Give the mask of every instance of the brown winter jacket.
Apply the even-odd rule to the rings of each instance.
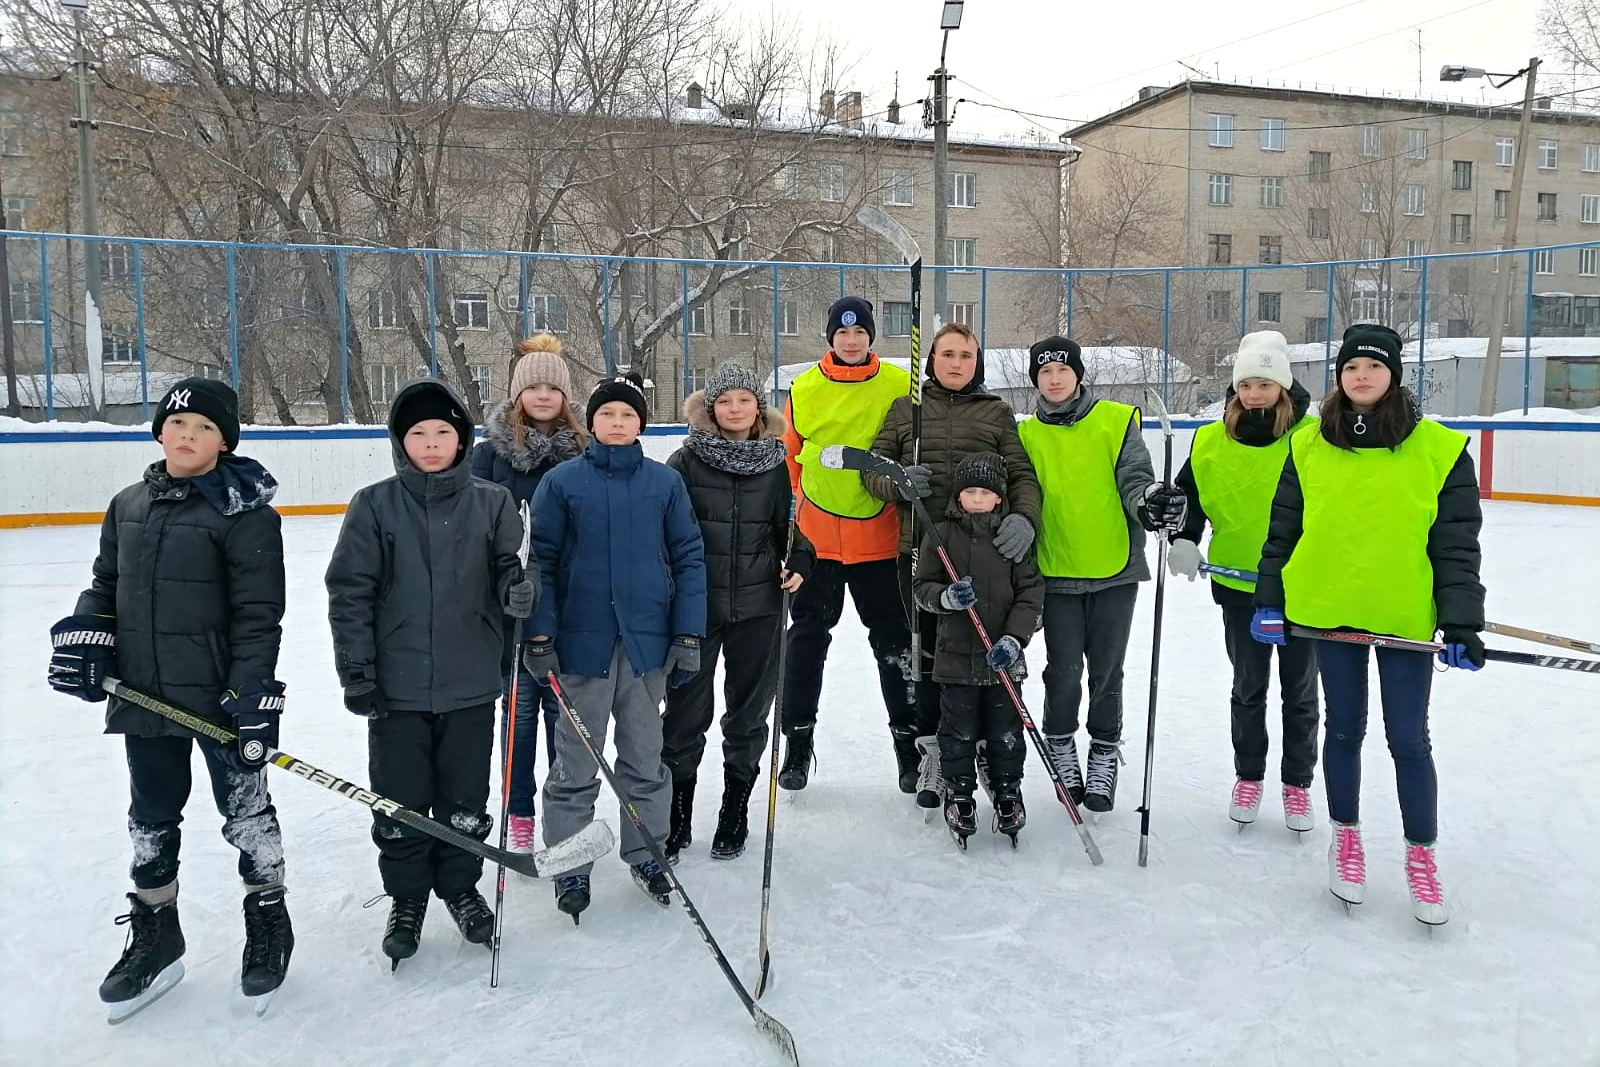
[[[972,392],[954,393],[930,379],[923,383],[921,444],[917,461],[931,470],[932,495],[925,500],[931,516],[943,515],[950,502],[950,488],[957,465],[969,455],[981,452],[999,453],[1006,462],[1008,477],[1007,503],[1010,510],[1027,519],[1037,532],[1042,509],[1041,495],[1034,469],[1020,439],[1014,413],[1002,398],[977,386]],[[906,466],[913,462],[912,425],[913,408],[909,397],[899,397],[892,404],[870,451]],[[900,525],[899,554],[911,555],[911,508],[886,476],[862,473],[862,484],[873,497],[897,505]]]
[[[938,529],[957,575],[972,577],[977,600],[975,608],[993,642],[1008,634],[1024,646],[1038,627],[1044,604],[1045,584],[1030,554],[1022,563],[1011,563],[994,548],[993,539],[1007,507],[985,514],[967,514],[953,501]],[[924,538],[915,577],[914,595],[920,610],[939,615],[932,679],[939,684],[975,685],[998,684],[998,679],[985,660],[985,649],[966,611],[950,612],[940,600],[951,582],[929,536]]]

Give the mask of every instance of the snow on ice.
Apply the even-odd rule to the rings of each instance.
[[[1149,869],[1136,867],[1152,593],[1143,590],[1126,680],[1126,767],[1116,810],[1094,828],[1107,863],[1092,869],[1032,754],[1024,790],[1031,816],[1016,853],[987,829],[990,813],[980,797],[980,832],[965,855],[898,790],[872,656],[850,611],[833,640],[811,787],[780,799],[772,923],[773,984],[762,1005],[792,1030],[806,1065],[960,1065],[1391,1064],[1600,1064],[1600,679],[1493,663],[1481,674],[1439,673],[1431,720],[1441,786],[1440,864],[1455,918],[1432,937],[1409,917],[1394,782],[1375,708],[1365,752],[1364,818],[1369,864],[1368,902],[1348,918],[1325,889],[1326,809],[1316,787],[1319,827],[1302,843],[1283,827],[1274,788],[1256,824],[1240,835],[1229,820],[1228,682],[1219,615],[1202,584],[1169,584]],[[551,886],[514,877],[508,887],[502,986],[488,988],[489,953],[463,943],[442,907],[431,909],[420,952],[392,977],[378,947],[386,908],[361,906],[380,892],[367,810],[274,771],[298,948],[272,1011],[258,1020],[238,991],[242,889],[200,773],[185,825],[181,899],[189,976],[148,1013],[111,1029],[95,988],[122,948],[128,859],[126,773],[119,739],[101,736],[101,712],[47,690],[47,630],[88,580],[96,528],[0,531],[0,668],[7,686],[0,728],[0,905],[8,946],[0,976],[0,1060],[31,1064],[369,1064],[756,1065],[775,1062],[683,915],[645,900],[614,855],[596,865],[593,905],[578,928],[554,909]],[[1600,632],[1600,511],[1489,501],[1484,546],[1491,619],[1590,639]],[[364,723],[343,711],[332,667],[322,574],[339,519],[302,517],[284,522],[291,590],[280,674],[289,687],[283,747],[355,781],[366,777]],[[721,788],[714,736],[703,767],[696,836],[678,871],[736,968],[754,980],[765,788],[752,803],[753,845],[738,861],[714,862],[706,854]],[[1036,710],[1043,695],[1036,673],[1024,690]]]

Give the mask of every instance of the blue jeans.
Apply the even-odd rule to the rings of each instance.
[[[1434,657],[1429,653],[1376,648],[1385,735],[1394,764],[1405,839],[1415,843],[1432,844],[1437,836],[1437,781],[1427,724]],[[1367,724],[1368,696],[1368,648],[1325,641],[1316,650],[1323,685],[1326,729],[1323,752],[1323,772],[1330,817],[1336,822],[1351,823],[1359,821],[1360,757]]]
[[[509,815],[534,816],[534,801],[537,791],[535,768],[539,737],[538,725],[539,709],[543,708],[544,732],[546,741],[547,765],[554,750],[554,733],[557,720],[560,716],[560,707],[551,689],[518,665],[517,704],[513,718],[514,740],[510,776],[508,810]],[[506,702],[510,700],[510,681],[508,677],[504,687]]]

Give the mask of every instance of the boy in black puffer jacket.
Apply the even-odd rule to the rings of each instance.
[[[239,439],[238,397],[224,383],[194,377],[178,383],[163,397],[151,429],[166,457],[147,468],[142,481],[119,492],[106,512],[91,587],[80,596],[74,614],[52,628],[51,687],[94,703],[108,699],[101,683],[114,672],[129,686],[226,725],[241,735],[235,746],[200,739],[163,717],[113,698],[107,708],[106,732],[124,734],[132,797],[128,826],[134,845],[132,880],[129,944],[99,989],[114,1022],[136,1013],[182,978],[184,945],[176,903],[182,811],[190,794],[192,743],[201,749],[227,841],[239,850],[246,932],[241,988],[249,997],[271,993],[282,981],[294,943],[284,895],[283,845],[263,766],[277,740],[284,688],[275,678],[286,598],[280,520],[269,504],[278,484],[257,462],[234,455]]]
[[[1013,563],[993,543],[1006,513],[1007,466],[1000,454],[979,452],[966,457],[956,468],[949,508],[937,531],[960,578],[951,583],[931,536],[926,537],[919,557],[914,592],[920,608],[939,617],[932,677],[942,688],[938,740],[945,790],[943,801],[947,825],[962,843],[975,829],[976,758],[979,741],[984,745],[990,795],[995,809],[995,829],[1015,839],[1026,819],[1020,793],[1025,751],[1020,718],[995,673],[1004,669],[1019,683],[1026,673],[1021,650],[1037,628],[1044,604],[1045,584],[1030,556]],[[987,653],[966,609],[975,609],[994,645]]]
[[[785,465],[785,419],[768,407],[754,376],[741,365],[725,364],[712,375],[705,390],[687,396],[683,409],[690,437],[666,462],[682,475],[704,540],[708,590],[707,634],[701,644],[700,671],[667,694],[662,757],[674,778],[671,820],[665,851],[671,861],[691,842],[691,821],[698,768],[713,715],[716,661],[721,651],[726,672],[722,723],[724,791],[711,851],[712,858],[731,859],[742,853],[748,833],[747,807],[767,740],[767,717],[776,693],[776,662],[784,626],[784,592],[796,590],[810,573],[815,558],[809,542],[791,523],[792,492]]]
[[[506,488],[472,477],[465,460],[474,429],[461,399],[440,380],[423,380],[404,386],[391,403],[389,423],[397,475],[358,491],[352,500],[326,574],[335,657],[348,711],[368,718],[369,768],[372,790],[483,841],[493,824],[486,810],[494,734],[494,707],[501,691],[502,613],[526,619],[537,600],[537,589],[517,561],[523,527]],[[467,941],[488,945],[494,916],[477,888],[483,860],[375,812],[373,831],[384,889],[393,899],[382,948],[395,964],[415,953],[430,891],[441,897]]]

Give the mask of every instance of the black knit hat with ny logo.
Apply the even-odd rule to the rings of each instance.
[[[183,413],[197,413],[217,427],[229,452],[236,450],[240,434],[238,397],[232,388],[220,381],[198,377],[189,377],[178,382],[162,398],[152,424],[152,434],[159,441],[164,421],[171,415]]]

